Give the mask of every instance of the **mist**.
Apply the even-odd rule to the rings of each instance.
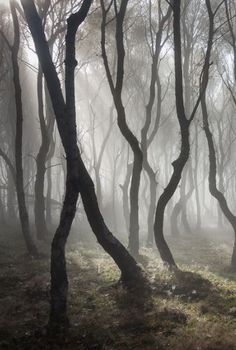
[[[236,118],[236,8],[233,0],[117,1],[7,0],[0,2],[0,238],[0,349],[145,349],[215,349],[235,349],[236,285],[235,281],[236,261]]]

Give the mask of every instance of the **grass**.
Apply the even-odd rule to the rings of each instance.
[[[87,245],[72,250],[72,245],[67,251],[68,273],[70,284],[68,311],[71,324],[69,333],[62,338],[46,338],[44,326],[47,322],[49,309],[49,259],[31,260],[25,255],[15,256],[13,246],[10,254],[6,254],[6,246],[0,244],[5,253],[0,255],[0,349],[45,349],[118,350],[160,350],[164,349],[187,350],[236,350],[236,285],[235,274],[228,272],[226,268],[230,257],[230,251],[227,245],[215,244],[199,235],[193,236],[182,236],[177,239],[170,238],[169,242],[181,270],[176,273],[169,272],[162,264],[156,251],[142,248],[141,252],[152,290],[144,294],[140,289],[127,290],[118,284],[119,272],[112,260],[100,248],[90,249]]]

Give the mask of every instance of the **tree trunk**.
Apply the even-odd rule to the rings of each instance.
[[[200,185],[198,182],[198,166],[199,162],[198,149],[198,134],[197,123],[195,123],[195,150],[194,154],[195,160],[195,166],[193,172],[194,186],[195,190],[196,208],[197,217],[196,224],[196,229],[198,232],[201,228],[201,209],[200,205],[199,186]]]
[[[72,221],[74,218],[78,193],[80,192],[87,217],[91,227],[98,241],[102,246],[106,252],[110,254],[120,269],[123,282],[137,281],[143,280],[142,271],[133,258],[124,247],[112,234],[107,227],[99,209],[93,182],[85,167],[77,145],[74,78],[74,71],[77,63],[75,59],[75,38],[78,27],[86,17],[92,1],[83,1],[80,10],[75,14],[71,15],[67,21],[66,48],[66,56],[65,60],[66,72],[65,84],[66,92],[66,103],[65,103],[56,70],[53,64],[42,25],[35,6],[33,2],[21,0],[26,18],[35,43],[36,49],[48,87],[52,102],[55,114],[59,132],[66,153],[67,165],[67,179],[66,194],[59,226],[52,244],[52,256],[51,273],[52,277],[51,296],[51,321],[53,325],[56,321],[62,325],[67,323],[66,310],[66,304],[68,284],[66,272],[65,259],[65,246]]]
[[[175,205],[172,211],[170,220],[171,222],[171,233],[173,237],[181,235],[180,234],[178,222],[178,218],[180,214],[181,210],[181,206],[180,199]]]
[[[201,102],[203,121],[203,126],[205,134],[207,140],[209,155],[209,178],[208,176],[209,184],[209,190],[213,197],[217,199],[218,202],[223,213],[231,225],[233,229],[236,238],[236,216],[232,214],[225,197],[222,192],[221,193],[217,187],[216,180],[217,168],[216,155],[215,148],[211,131],[209,126],[207,106],[206,103],[206,88],[208,84],[211,53],[213,43],[214,31],[214,14],[211,9],[210,0],[206,0],[209,18],[209,35],[205,63],[205,69],[203,73],[202,82],[202,91]],[[236,271],[236,243],[234,243],[233,252],[231,260],[231,266],[232,270]]]
[[[16,199],[15,194],[15,182],[13,178],[13,175],[8,166],[7,171],[7,180],[8,178],[7,187],[7,212],[8,222],[10,222],[12,224],[17,222],[17,217],[15,208],[14,204]]]
[[[148,247],[153,247],[154,237],[154,233],[153,229],[155,213],[157,196],[157,184],[156,177],[154,174],[154,177],[150,177],[149,175],[150,191],[150,201],[148,213],[148,233],[146,245]]]
[[[49,159],[47,165],[48,165],[47,174],[47,186],[46,203],[46,221],[48,224],[48,225],[52,224],[52,217],[51,202],[52,186],[52,182],[51,165],[51,159]]]
[[[175,69],[175,84],[176,106],[177,116],[181,132],[181,150],[178,158],[172,163],[173,167],[173,172],[170,180],[160,197],[157,203],[157,205],[154,226],[154,230],[155,240],[162,259],[170,268],[176,267],[176,264],[164,236],[164,215],[166,207],[176,190],[181,179],[182,172],[189,157],[190,148],[189,139],[189,127],[190,123],[193,118],[196,111],[197,103],[189,120],[186,118],[184,106],[183,93],[182,59],[181,48],[180,10],[181,0],[176,0],[173,4],[173,11],[174,47]]]
[[[155,35],[155,44],[153,44],[152,51],[151,77],[149,89],[149,95],[148,102],[145,109],[145,122],[141,131],[141,147],[143,155],[143,166],[148,175],[150,184],[150,202],[148,214],[148,234],[146,243],[147,247],[153,247],[153,228],[155,212],[156,201],[157,193],[157,187],[156,174],[150,165],[148,159],[148,148],[153,140],[158,130],[161,114],[161,107],[162,101],[161,90],[161,86],[158,73],[158,66],[162,45],[162,41],[163,29],[171,14],[172,10],[171,6],[169,6],[166,15],[163,15],[159,22],[159,26],[158,30]],[[150,127],[152,119],[152,112],[155,100],[156,92],[156,85],[158,90],[157,95],[157,110],[153,131],[148,139],[148,134]]]
[[[24,189],[24,183],[22,161],[22,148],[23,126],[23,115],[21,93],[20,77],[19,72],[18,60],[19,44],[20,44],[19,27],[16,11],[14,6],[12,2],[10,4],[14,27],[14,43],[11,49],[11,55],[13,74],[13,79],[15,91],[16,122],[15,149],[15,157],[16,179],[16,188],[20,220],[21,224],[22,231],[29,254],[33,256],[37,256],[38,254],[37,249],[32,239],[30,232],[29,219],[27,210],[26,205]]]
[[[50,325],[53,329],[60,324],[63,328],[68,327],[67,306],[68,282],[66,267],[65,251],[65,247],[66,243],[76,211],[76,205],[78,197],[78,191],[74,190],[73,180],[70,176],[70,171],[68,171],[67,181],[66,186],[66,192],[62,210],[59,225],[54,236],[52,244],[51,259],[51,304],[50,321]]]
[[[2,196],[2,192],[4,191],[0,191],[0,223],[3,225],[7,224],[6,223],[6,215],[3,201]]]
[[[125,221],[125,224],[127,232],[129,232],[129,222],[130,214],[129,216],[130,211],[129,204],[129,199],[128,190],[130,182],[132,171],[133,165],[131,164],[127,164],[127,169],[124,183],[123,184],[122,186],[120,183],[120,187],[122,191],[123,203],[123,213]]]
[[[194,190],[194,183],[193,178],[192,165],[190,159],[189,162],[187,164],[186,172],[186,176],[184,188],[184,193],[186,189],[187,174],[188,176],[189,174],[189,188],[187,192],[182,197],[182,203],[181,201],[182,207],[181,220],[186,233],[188,234],[192,233],[192,230],[190,226],[187,214],[187,204],[192,195],[192,194]]]
[[[189,141],[189,133],[188,126],[185,126],[182,131],[182,138],[181,136],[182,143],[181,152],[179,156],[172,164],[174,169],[170,180],[167,186],[164,190],[158,201],[156,211],[154,226],[154,232],[156,243],[162,259],[164,263],[171,267],[177,267],[171,252],[165,240],[164,235],[164,215],[165,209],[169,201],[172,197],[176,190],[179,183],[181,179],[181,175],[184,167],[188,159],[189,155],[190,148]]]
[[[124,63],[125,55],[123,26],[128,0],[122,0],[120,6],[119,10],[116,14],[116,41],[117,63],[116,81],[114,84],[108,61],[106,50],[106,23],[107,11],[105,8],[104,1],[101,0],[102,13],[103,15],[101,27],[101,39],[102,55],[108,81],[117,113],[117,118],[118,126],[122,134],[130,146],[132,150],[134,158],[133,163],[133,167],[130,190],[130,219],[129,240],[128,249],[134,257],[139,255],[139,194],[140,181],[142,169],[143,155],[138,140],[132,132],[127,124],[125,110],[122,99],[122,93],[124,74]]]
[[[44,185],[44,181],[46,169],[46,160],[50,145],[50,141],[48,136],[47,129],[44,116],[43,97],[43,77],[41,68],[39,67],[37,82],[38,104],[38,112],[40,124],[41,136],[41,145],[38,154],[36,158],[36,167],[37,169],[35,183],[35,205],[34,209],[35,217],[35,222],[37,237],[40,240],[45,240],[48,234],[45,215],[45,208]]]

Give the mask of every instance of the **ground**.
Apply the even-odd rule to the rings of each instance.
[[[176,273],[171,273],[162,265],[156,250],[141,248],[142,262],[150,281],[151,290],[146,291],[142,289],[126,290],[118,282],[119,272],[110,258],[97,245],[92,248],[85,244],[72,242],[68,247],[67,255],[70,290],[68,305],[70,322],[70,329],[68,334],[61,337],[45,336],[49,309],[49,253],[46,248],[44,259],[33,260],[23,253],[23,247],[17,245],[20,237],[8,231],[8,244],[1,237],[0,244],[0,349],[46,349],[115,350],[160,350],[164,349],[187,350],[236,350],[236,275],[228,270],[232,245],[220,239],[214,244],[209,234],[184,235],[175,238],[167,237],[177,262],[181,270]]]

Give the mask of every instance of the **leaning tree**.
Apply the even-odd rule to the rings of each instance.
[[[121,280],[125,283],[132,281],[143,280],[142,271],[133,258],[119,241],[112,234],[109,230],[104,221],[99,208],[93,182],[83,162],[77,142],[75,100],[75,95],[74,74],[77,63],[75,56],[75,41],[78,28],[86,18],[93,0],[84,0],[79,10],[68,18],[67,22],[65,64],[65,100],[64,98],[56,70],[54,66],[40,18],[33,0],[21,0],[25,15],[28,24],[35,44],[36,50],[48,88],[52,103],[61,140],[66,154],[67,166],[67,173],[65,197],[61,213],[60,222],[55,234],[52,244],[51,259],[51,303],[50,326],[55,325],[66,326],[68,322],[66,305],[67,301],[68,282],[66,269],[65,248],[66,243],[75,214],[79,192],[81,194],[82,200],[89,223],[99,243],[111,256],[121,270]]]

